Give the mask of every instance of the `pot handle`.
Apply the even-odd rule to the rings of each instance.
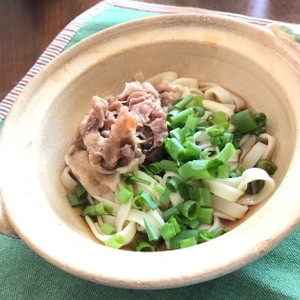
[[[0,195],[0,234],[3,234],[12,237],[17,238],[18,236],[13,228],[10,223],[7,217],[7,213],[6,215],[4,204],[1,198],[1,193]]]

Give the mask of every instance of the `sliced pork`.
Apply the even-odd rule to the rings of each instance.
[[[168,130],[166,122],[166,115],[168,108],[175,98],[180,92],[176,86],[169,85],[166,83],[160,86],[160,91],[153,87],[150,83],[131,82],[126,84],[124,90],[118,95],[109,101],[96,96],[92,98],[92,107],[89,113],[85,115],[80,125],[79,133],[74,142],[71,149],[67,155],[66,161],[77,178],[93,178],[93,190],[98,189],[100,194],[111,188],[101,174],[109,174],[113,175],[110,179],[114,182],[114,176],[119,173],[130,172],[134,170],[137,166],[145,161],[153,162],[161,159],[163,152],[163,141],[168,135]],[[85,167],[86,162],[90,165]]]

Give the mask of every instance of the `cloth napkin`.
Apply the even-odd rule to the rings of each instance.
[[[87,281],[64,272],[45,261],[32,251],[22,240],[0,235],[0,300],[21,300],[26,299],[30,300],[89,299],[125,299],[137,300],[150,299],[158,299],[162,300],[173,299],[243,299],[268,299],[272,300],[283,299],[300,299],[300,226],[276,247],[259,259],[232,273],[210,281],[186,287],[160,290],[134,290],[111,287]],[[215,14],[237,19],[259,26],[268,26],[283,38],[288,39],[296,45],[300,41],[299,34],[299,25],[279,23],[269,20],[251,18],[246,16],[213,11],[190,7],[170,6],[123,0],[106,0],[94,6],[80,15],[64,28],[41,55],[36,63],[10,93],[3,100],[0,104],[0,127],[13,104],[17,101],[18,97],[24,88],[34,76],[52,60],[67,48],[71,47],[79,41],[94,33],[119,23],[154,15],[187,12],[192,12],[202,14]]]

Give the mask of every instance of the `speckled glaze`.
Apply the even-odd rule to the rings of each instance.
[[[33,79],[21,95],[8,117],[1,131],[0,144],[0,199],[0,223],[2,232],[11,235],[16,234],[44,259],[65,271],[88,280],[114,286],[139,289],[146,288],[154,289],[184,286],[209,280],[231,272],[258,258],[275,246],[300,223],[300,209],[298,175],[300,160],[299,139],[300,119],[300,57],[294,47],[276,37],[270,30],[219,17],[184,14],[152,17],[113,27],[88,38],[66,51],[52,62]],[[250,106],[267,114],[269,118],[268,129],[279,141],[274,158],[279,168],[276,174],[276,191],[269,199],[249,212],[243,221],[234,225],[230,232],[210,242],[185,249],[153,253],[142,253],[106,248],[93,238],[84,222],[65,200],[65,192],[59,181],[64,162],[64,155],[74,136],[81,118],[88,109],[92,95],[116,94],[121,91],[126,81],[132,80],[132,75],[141,70],[147,77],[166,70],[173,70],[185,77],[195,77],[200,80],[217,82],[244,98]]]

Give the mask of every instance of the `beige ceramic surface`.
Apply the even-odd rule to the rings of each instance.
[[[297,179],[300,160],[299,142],[300,116],[300,57],[294,50],[275,37],[270,31],[219,17],[188,15],[174,15],[154,17],[133,22],[106,30],[89,38],[68,50],[51,63],[32,81],[21,95],[6,121],[1,133],[0,180],[1,200],[10,224],[4,218],[4,209],[1,210],[1,217],[8,230],[12,229],[35,251],[49,262],[66,271],[83,278],[105,284],[129,288],[163,288],[187,285],[212,279],[233,271],[256,259],[276,245],[300,223],[300,186]],[[124,82],[131,80],[134,73],[142,70],[147,77],[166,70],[173,70],[186,77],[191,76],[203,81],[214,81],[240,95],[256,110],[265,112],[269,118],[269,131],[279,140],[275,156],[279,169],[275,177],[277,188],[273,196],[252,211],[242,223],[225,235],[207,243],[185,249],[154,253],[137,253],[106,248],[96,241],[78,215],[67,203],[64,190],[59,181],[60,173],[63,167],[63,157],[74,136],[81,118],[90,106],[92,95],[118,94],[123,88]]]

